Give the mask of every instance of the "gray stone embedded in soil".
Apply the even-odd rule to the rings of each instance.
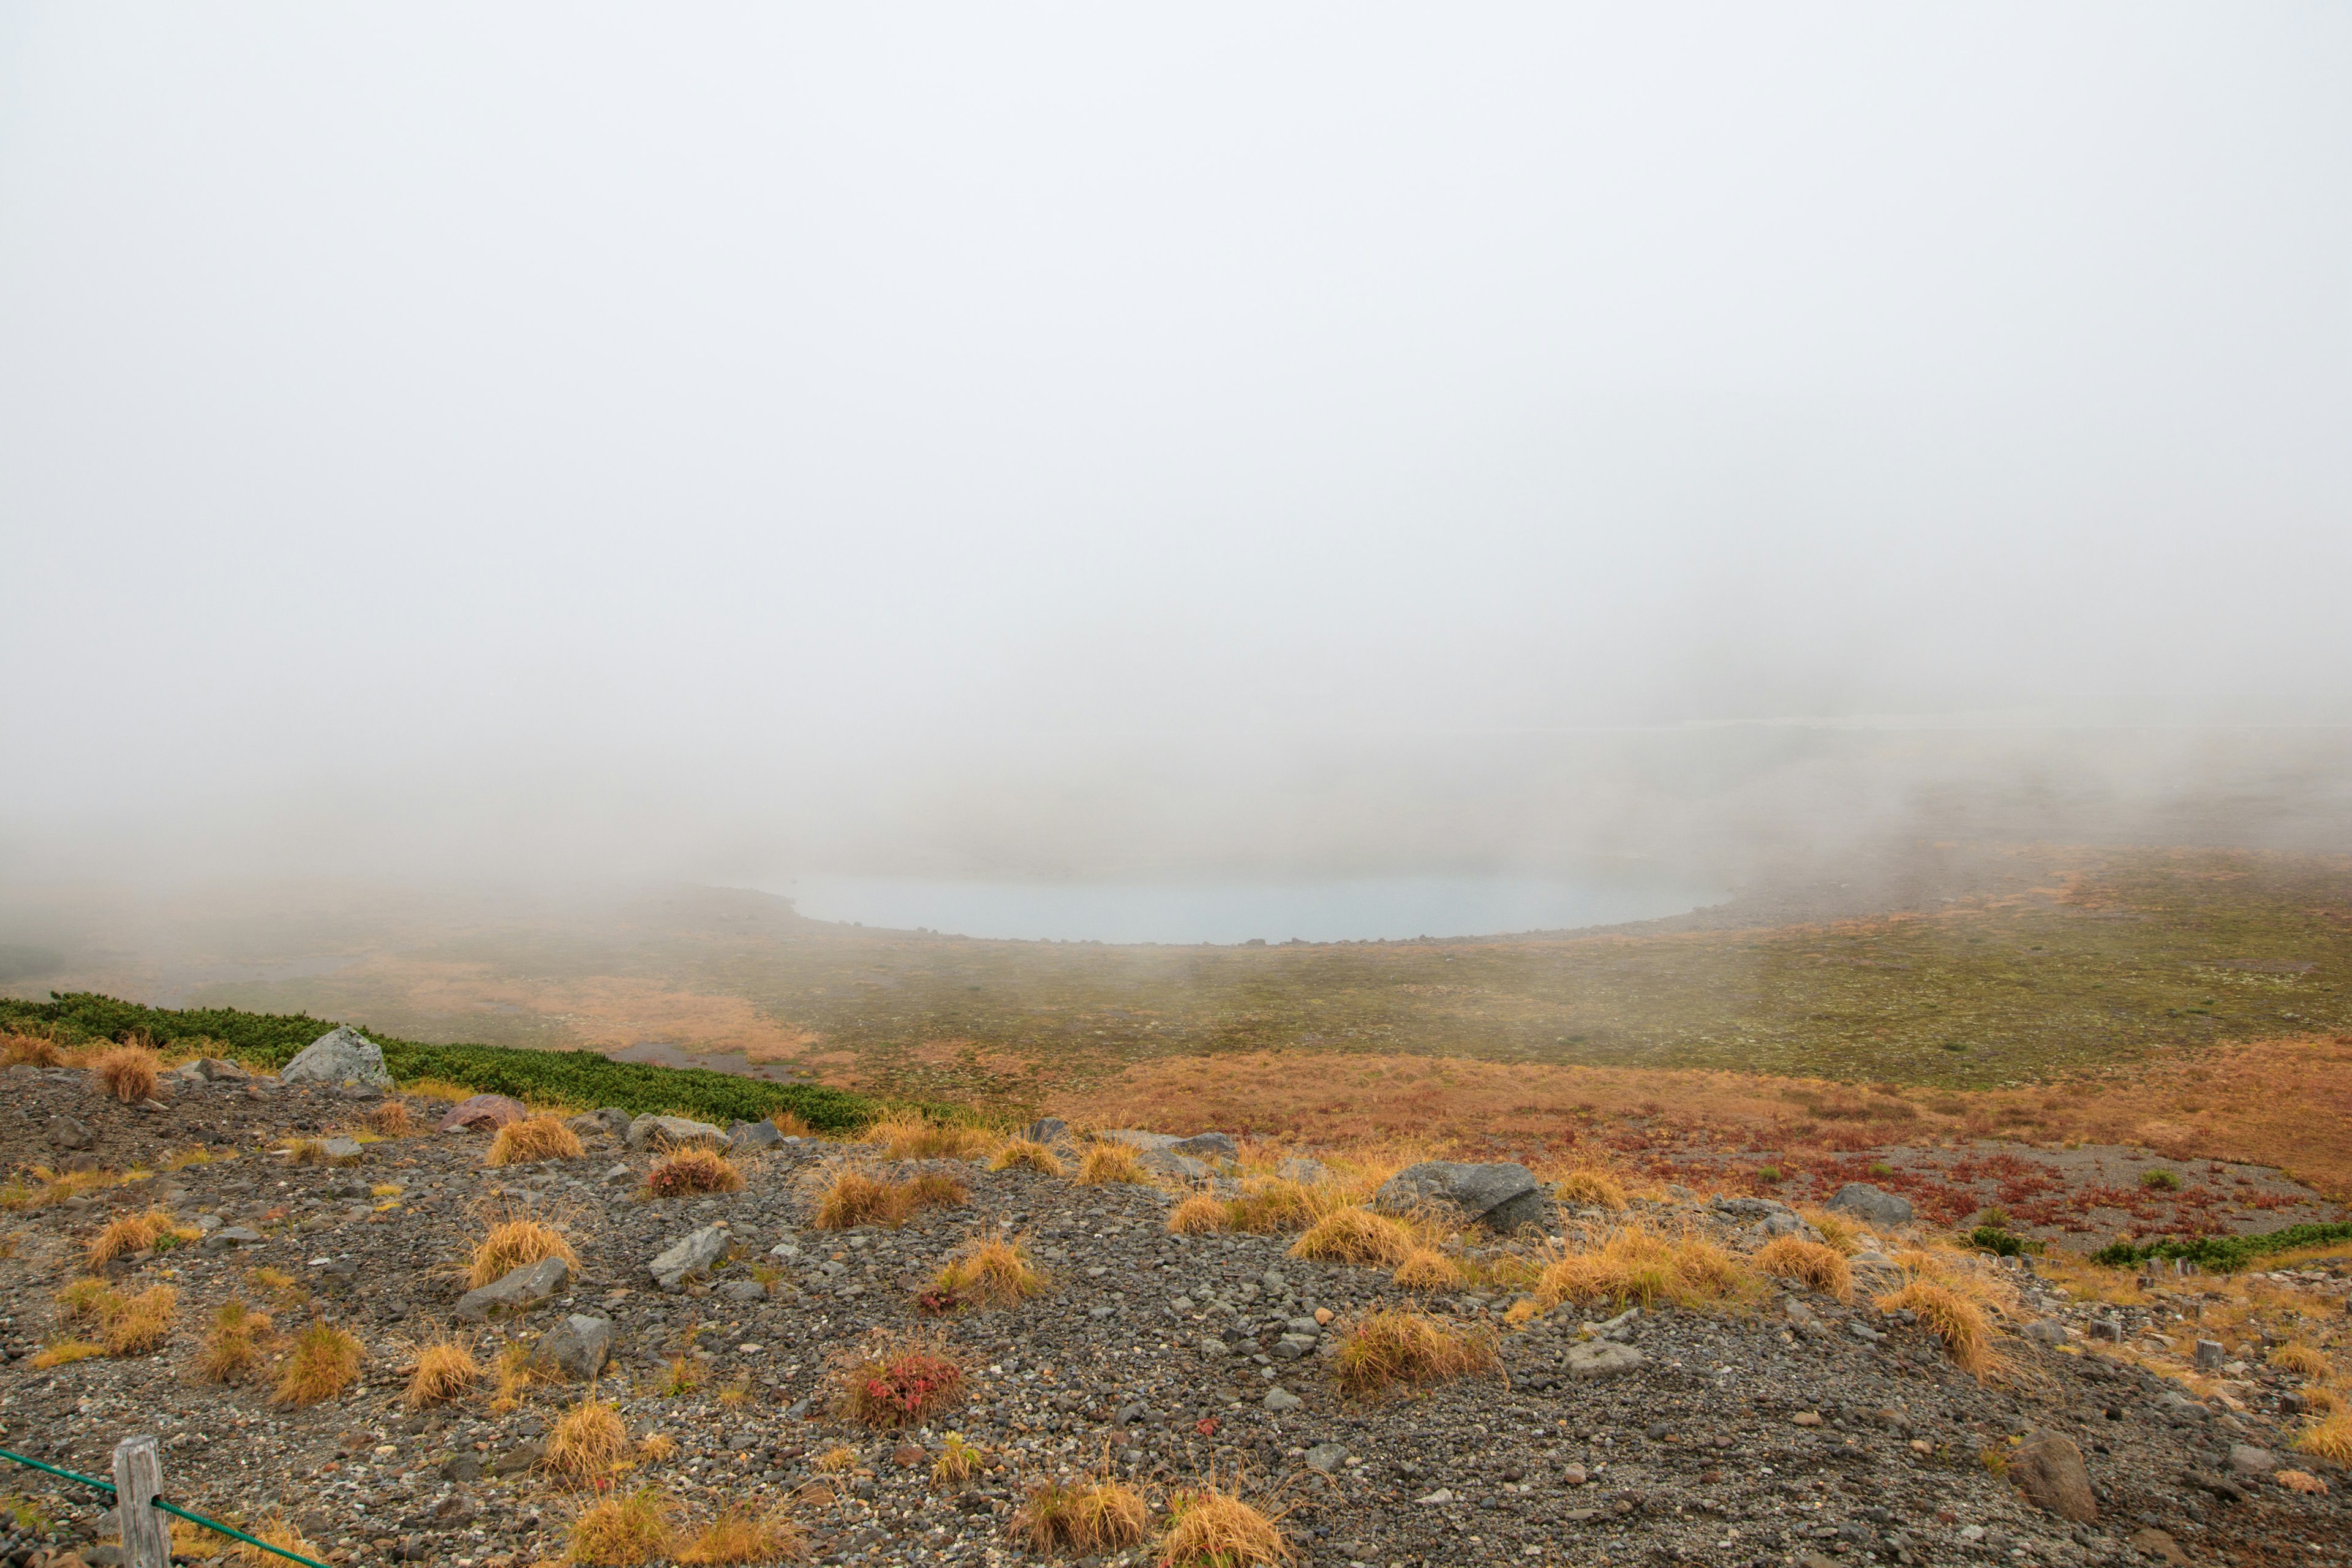
[[[1713,1212],[1725,1217],[1742,1220],[1760,1220],[1775,1215],[1792,1215],[1793,1211],[1787,1205],[1772,1199],[1750,1196],[1716,1197],[1708,1205]]]
[[[347,1026],[340,1026],[302,1049],[278,1075],[281,1083],[355,1083],[385,1090],[394,1083],[377,1045]]]
[[[1172,1149],[1150,1149],[1143,1152],[1139,1158],[1139,1163],[1147,1171],[1154,1174],[1182,1180],[1198,1180],[1210,1176],[1213,1168],[1203,1161],[1175,1152]]]
[[[649,1263],[649,1270],[657,1286],[665,1291],[677,1291],[688,1275],[705,1270],[725,1256],[732,1240],[728,1231],[716,1226],[704,1226],[672,1243]]]
[[[1834,1211],[1851,1214],[1874,1225],[1889,1228],[1912,1223],[1915,1217],[1914,1207],[1907,1199],[1868,1184],[1850,1183],[1840,1188],[1825,1206]]]
[[[242,1082],[250,1079],[252,1075],[237,1063],[222,1058],[202,1058],[190,1064],[185,1070],[208,1082]]]
[[[1309,1447],[1304,1457],[1304,1463],[1308,1469],[1326,1475],[1333,1474],[1341,1467],[1347,1457],[1347,1449],[1338,1443],[1322,1443]]]
[[[1635,1347],[1609,1341],[1596,1341],[1572,1345],[1568,1349],[1565,1358],[1567,1371],[1572,1377],[1590,1380],[1618,1376],[1638,1370],[1645,1361],[1643,1352]]]
[[[785,1137],[772,1121],[739,1121],[732,1124],[727,1135],[728,1152],[738,1153],[773,1148],[781,1144]]]
[[[727,1134],[715,1125],[683,1117],[649,1115],[634,1119],[626,1135],[627,1146],[634,1150],[645,1148],[649,1142],[659,1147],[679,1147],[698,1143],[724,1144]]]
[[[1096,1135],[1098,1142],[1123,1143],[1145,1152],[1171,1149],[1179,1141],[1174,1135],[1128,1129],[1113,1129],[1101,1131]]]
[[[457,1102],[436,1123],[436,1131],[472,1130],[488,1131],[527,1119],[529,1110],[519,1101],[504,1095],[478,1094]]]
[[[601,1375],[609,1359],[615,1333],[614,1323],[604,1319],[575,1313],[541,1337],[532,1352],[532,1363],[575,1381],[590,1381]]]
[[[96,1142],[89,1128],[76,1119],[60,1114],[50,1117],[47,1130],[48,1141],[54,1147],[71,1150],[87,1149]]]
[[[1171,1147],[1173,1152],[1198,1160],[1216,1162],[1230,1162],[1238,1159],[1238,1147],[1234,1140],[1223,1132],[1211,1131],[1199,1133],[1173,1143]]]
[[[356,1140],[348,1136],[333,1136],[322,1141],[321,1147],[326,1158],[338,1163],[356,1162],[363,1156],[365,1147]]]
[[[570,1267],[561,1257],[551,1257],[516,1268],[491,1283],[467,1292],[453,1310],[453,1316],[461,1321],[475,1321],[522,1310],[554,1295],[570,1279]]]
[[[2280,1468],[2280,1461],[2273,1451],[2244,1444],[2231,1445],[2228,1458],[2229,1467],[2233,1473],[2242,1476],[2266,1476]]]
[[[1300,1408],[1304,1402],[1299,1396],[1277,1385],[1268,1389],[1262,1401],[1264,1407],[1271,1412],[1281,1413]]]
[[[1423,1162],[1406,1168],[1385,1182],[1375,1195],[1374,1206],[1387,1213],[1404,1213],[1427,1204],[1440,1204],[1500,1232],[1510,1232],[1524,1225],[1541,1223],[1547,1217],[1548,1201],[1533,1173],[1517,1163],[1466,1163],[1451,1162]]]
[[[1021,1136],[1027,1141],[1045,1145],[1070,1142],[1070,1132],[1066,1122],[1058,1118],[1045,1117],[1034,1121],[1023,1130]]]
[[[2053,1432],[2035,1431],[2010,1455],[2005,1475],[2036,1507],[2076,1523],[2090,1524],[2098,1520],[2098,1506],[2080,1448],[2071,1439]]]
[[[206,1253],[218,1253],[241,1245],[257,1245],[265,1239],[260,1233],[248,1227],[239,1226],[217,1228],[205,1235],[200,1248]]]
[[[2053,1320],[2043,1319],[2028,1322],[2021,1331],[2022,1337],[2038,1343],[2053,1346],[2067,1343],[2068,1336],[2064,1325]]]

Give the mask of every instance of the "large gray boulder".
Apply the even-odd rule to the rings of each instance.
[[[2081,1450],[2071,1439],[2053,1432],[2034,1431],[2010,1455],[2004,1474],[2036,1507],[2078,1524],[2096,1523],[2100,1512]]]
[[[530,1358],[535,1367],[574,1381],[592,1381],[600,1375],[609,1360],[615,1331],[614,1324],[606,1319],[575,1313],[541,1337],[534,1347]]]
[[[1517,1163],[1470,1163],[1448,1162],[1423,1162],[1405,1168],[1382,1184],[1375,1195],[1374,1206],[1387,1213],[1403,1213],[1427,1205],[1451,1209],[1465,1219],[1478,1221],[1498,1232],[1509,1233],[1526,1225],[1540,1224],[1548,1217],[1548,1202],[1534,1174]]]
[[[725,1256],[732,1240],[728,1231],[717,1226],[706,1226],[675,1241],[650,1261],[649,1270],[657,1286],[667,1293],[680,1290],[688,1275],[704,1271]]]
[[[1212,1131],[1198,1133],[1170,1145],[1173,1152],[1198,1160],[1223,1163],[1238,1160],[1238,1148],[1234,1140],[1223,1132]]]
[[[1179,1142],[1175,1135],[1128,1129],[1112,1129],[1097,1132],[1096,1137],[1098,1142],[1124,1143],[1142,1152],[1148,1152],[1171,1149]]]
[[[784,1135],[772,1121],[764,1120],[758,1121],[735,1121],[728,1132],[728,1149],[730,1153],[740,1153],[773,1148],[782,1144]]]
[[[341,1026],[305,1047],[278,1074],[281,1083],[356,1084],[381,1089],[392,1089],[394,1081],[378,1046],[347,1026]]]
[[[1045,1145],[1067,1144],[1073,1142],[1067,1123],[1057,1117],[1043,1117],[1024,1129],[1021,1135],[1024,1140]]]
[[[1869,1184],[1851,1183],[1841,1187],[1826,1205],[1830,1210],[1851,1214],[1876,1226],[1889,1229],[1912,1223],[1915,1216],[1914,1207],[1908,1200]]]
[[[723,1145],[727,1141],[727,1133],[718,1126],[683,1117],[650,1115],[634,1118],[626,1135],[627,1146],[634,1150],[643,1149],[650,1143],[656,1148],[682,1147],[698,1143]]]
[[[436,1124],[439,1131],[493,1131],[499,1128],[528,1119],[530,1111],[521,1102],[507,1096],[491,1093],[472,1095],[452,1106]]]
[[[1646,1361],[1643,1352],[1631,1345],[1602,1339],[1572,1344],[1566,1352],[1566,1370],[1571,1378],[1587,1381],[1614,1377],[1639,1370]]]
[[[478,1321],[521,1311],[551,1297],[570,1280],[570,1268],[562,1258],[551,1257],[514,1268],[497,1280],[465,1294],[453,1310],[453,1316],[463,1321]]]

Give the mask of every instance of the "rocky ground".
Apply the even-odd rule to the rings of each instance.
[[[360,1144],[352,1165],[295,1164],[275,1150],[290,1134],[354,1131],[378,1097],[361,1090],[187,1078],[155,1109],[100,1099],[82,1071],[21,1068],[0,1076],[0,1165],[54,1165],[68,1153],[109,1171],[156,1173],[54,1202],[20,1191],[0,1268],[0,1445],[100,1476],[125,1434],[162,1436],[167,1497],[248,1523],[281,1511],[339,1563],[415,1562],[511,1568],[558,1556],[583,1497],[539,1468],[547,1427],[583,1390],[554,1383],[413,1413],[401,1397],[415,1343],[457,1322],[463,1259],[491,1217],[527,1211],[563,1228],[583,1266],[528,1312],[473,1328],[483,1363],[576,1316],[610,1322],[612,1360],[598,1385],[637,1439],[667,1434],[675,1454],[639,1461],[622,1485],[657,1484],[694,1519],[744,1500],[790,1504],[821,1563],[1032,1563],[1007,1526],[1027,1486],[1057,1474],[1108,1467],[1154,1500],[1211,1474],[1277,1511],[1301,1561],[1313,1565],[1581,1563],[2343,1563],[2352,1556],[2352,1477],[2290,1451],[2296,1384],[2244,1340],[2200,1382],[2160,1377],[2149,1364],[2199,1337],[2188,1297],[2135,1289],[2124,1308],[2022,1269],[2014,1374],[1989,1384],[1961,1373],[1918,1325],[1782,1282],[1758,1305],[1725,1313],[1566,1309],[1502,1330],[1514,1292],[1493,1286],[1418,1296],[1383,1272],[1289,1258],[1289,1237],[1169,1235],[1171,1192],[938,1162],[971,1195],[897,1228],[826,1233],[811,1226],[815,1182],[854,1148],[808,1141],[742,1156],[743,1192],[670,1201],[643,1195],[648,1153],[593,1135],[584,1159],[486,1170],[484,1134],[426,1132]],[[110,1264],[119,1289],[177,1288],[178,1318],[160,1352],[37,1369],[33,1357],[58,1334],[53,1298],[110,1214],[165,1206],[205,1239]],[[278,1407],[263,1384],[206,1384],[194,1367],[204,1324],[231,1297],[276,1308],[282,1329],[318,1314],[350,1328],[366,1346],[361,1384],[323,1405]],[[1363,1401],[1339,1394],[1330,1364],[1339,1334],[1371,1307],[1412,1304],[1501,1330],[1503,1373]],[[829,1369],[875,1331],[922,1326],[971,1370],[971,1398],[935,1426],[877,1434],[834,1414]],[[919,1319],[916,1295],[959,1245],[992,1234],[1024,1235],[1052,1289],[1019,1308]],[[96,1498],[18,1470],[0,1484],[35,1505],[0,1551],[11,1565],[66,1544],[98,1564]],[[2024,1501],[2007,1459],[2033,1433],[2066,1436],[2084,1455],[2098,1518],[2079,1524]],[[1643,1217],[1753,1247],[1760,1211],[1672,1187],[1635,1205]],[[2342,1263],[2269,1279],[2270,1293],[2331,1328],[2347,1310]],[[716,1228],[725,1256],[667,1290],[648,1266],[677,1242]],[[991,1467],[967,1484],[936,1483],[930,1469],[950,1427],[989,1452]],[[2329,1496],[2298,1495],[2272,1478],[2292,1464],[2330,1481]],[[1560,1238],[1611,1216],[1553,1212]],[[1504,1246],[1485,1242],[1466,1257],[1490,1279]]]

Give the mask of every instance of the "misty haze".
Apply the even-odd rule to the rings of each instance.
[[[1478,1563],[2343,1563],[2352,1543],[2352,12],[2290,0],[2255,5],[848,7],[60,5],[0,7],[0,1568],[276,1562],[514,1568],[862,1562],[1251,1568]]]

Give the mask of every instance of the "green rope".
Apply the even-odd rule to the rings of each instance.
[[[227,1525],[185,1510],[157,1497],[149,1500],[153,1507],[213,1531],[312,1568],[331,1568],[325,1564],[260,1540]],[[117,1491],[113,1483],[79,1474],[0,1448],[0,1458],[113,1495]]]

